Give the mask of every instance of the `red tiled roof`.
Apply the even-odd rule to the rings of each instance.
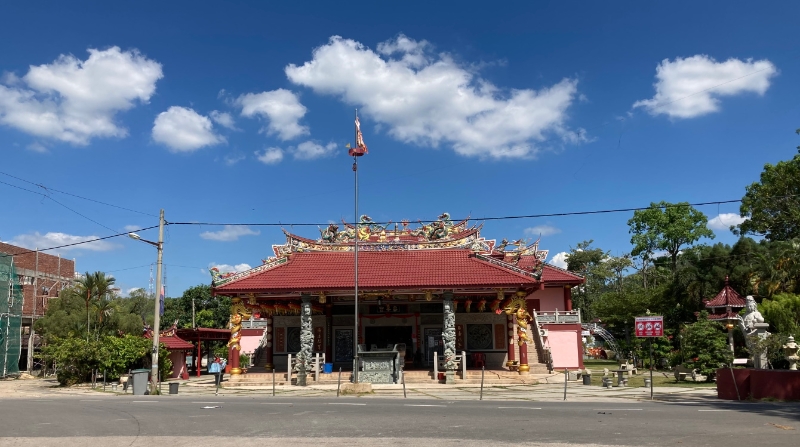
[[[359,252],[359,287],[365,289],[418,288],[509,287],[534,286],[539,284],[534,278],[477,258],[467,249],[443,249],[437,250],[369,251]],[[304,252],[292,254],[286,263],[271,269],[221,285],[214,290],[219,293],[260,290],[281,291],[346,290],[354,287],[354,252]],[[558,280],[565,279],[564,275],[547,273]]]
[[[705,302],[705,307],[709,308],[720,307],[744,308],[746,305],[745,299],[729,286],[727,280],[726,281],[724,288],[712,299]]]
[[[546,283],[551,283],[555,282],[575,285],[584,283],[584,278],[566,270],[553,266],[549,264],[545,264],[543,269],[542,280]]]
[[[729,319],[737,319],[738,313],[736,312],[724,312],[726,313],[718,314],[710,314],[708,315],[708,319],[716,320]]]
[[[159,336],[159,343],[165,345],[166,349],[172,351],[193,350],[194,346],[190,343],[184,340],[176,335],[165,335],[163,334]],[[149,330],[144,334],[145,338],[152,339],[152,330]]]

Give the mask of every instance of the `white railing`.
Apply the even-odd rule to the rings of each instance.
[[[581,316],[580,309],[569,311],[558,311],[557,308],[554,312],[546,311],[535,311],[535,318],[539,323],[556,324],[581,324]]]
[[[312,371],[306,372],[309,373],[313,372],[313,380],[318,381],[323,370],[323,366],[326,360],[326,353],[315,353],[312,359]],[[287,354],[287,382],[291,382],[291,378],[292,374],[297,363],[297,357],[291,354]]]

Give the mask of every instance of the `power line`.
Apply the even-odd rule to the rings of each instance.
[[[637,207],[612,209],[581,211],[537,214],[485,217],[471,219],[477,221],[486,221],[507,220],[537,218],[601,214],[625,212],[637,211],[651,209],[651,205],[646,207]],[[326,226],[330,223],[284,223],[280,222],[276,223],[225,223],[203,222],[170,222],[169,225],[196,225],[219,226],[278,226],[282,227],[287,226]],[[743,199],[732,199],[734,200],[713,201],[693,203],[677,204],[669,204],[657,207],[660,208],[689,207],[737,203],[741,202]],[[386,225],[396,222],[389,221],[385,222],[372,221],[371,224]],[[434,220],[422,220],[418,222],[427,223],[437,222]],[[470,218],[470,217],[463,219],[450,219],[456,222]]]
[[[128,211],[153,217],[159,217],[156,215],[136,210],[89,198],[75,194],[53,188],[18,177],[8,173],[0,171],[1,174],[38,187],[47,191],[51,191],[75,197],[84,200],[120,209]],[[44,194],[23,188],[4,182],[0,182],[10,186],[30,192],[44,195]]]
[[[122,236],[127,236],[130,232],[125,232],[112,235],[79,242],[78,242],[51,247],[40,249],[37,251],[41,252],[80,245],[104,240]],[[0,257],[18,256],[24,254],[35,253],[37,250],[28,250],[26,251],[19,252],[8,254],[0,253]],[[145,231],[151,229],[158,228],[158,225],[139,229],[134,231],[135,232]]]

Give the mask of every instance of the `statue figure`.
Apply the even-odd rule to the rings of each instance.
[[[793,336],[789,336],[787,344],[782,346],[785,356],[786,360],[789,361],[790,366],[789,369],[795,371],[798,369],[797,364],[800,359],[800,356],[798,356],[798,351],[800,347],[795,341]]]
[[[746,298],[746,313],[742,320],[745,330],[745,334],[751,334],[755,333],[757,329],[756,325],[765,323],[763,316],[757,309],[757,305],[752,295],[748,295]]]
[[[500,244],[494,249],[499,252],[504,252],[509,243],[509,241],[505,238],[503,238]]]
[[[517,332],[518,338],[518,345],[521,346],[526,343],[531,341],[528,335],[528,324],[533,318],[527,311],[524,296],[519,296],[512,298],[504,308],[499,308],[494,312],[497,314],[505,313],[508,315],[513,315],[516,317],[518,328]]]
[[[239,296],[231,298],[231,313],[229,323],[231,337],[226,345],[231,348],[232,354],[237,360],[235,361],[231,360],[231,374],[242,374],[238,360],[241,349],[240,342],[241,338],[242,320],[251,318],[251,313],[244,304]]]
[[[338,233],[338,226],[334,224],[330,224],[325,230],[320,230],[321,236],[321,240],[325,242],[332,243],[336,241]]]

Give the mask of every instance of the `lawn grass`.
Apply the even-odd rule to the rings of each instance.
[[[676,381],[671,371],[653,371],[653,382],[655,387],[714,387],[717,385],[713,382],[708,382]],[[639,370],[640,374],[628,376],[628,387],[644,387],[644,379],[650,377],[648,370]],[[590,367],[593,373],[591,383],[596,386],[602,386],[602,371],[596,371]],[[613,374],[612,383],[616,386],[617,381],[616,374]]]

